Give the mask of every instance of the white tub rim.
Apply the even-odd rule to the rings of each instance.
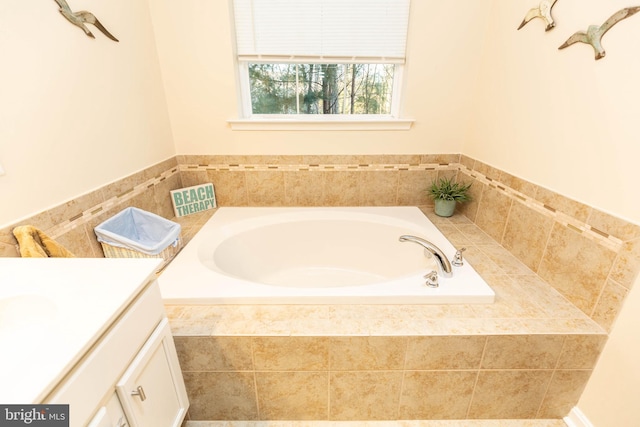
[[[406,224],[410,235],[426,226],[438,230],[418,207],[395,206],[389,207],[220,207],[176,258],[158,278],[165,303],[170,304],[374,304],[439,304],[462,303],[492,303],[496,294],[467,262],[463,268],[454,270],[454,279],[441,278],[441,286],[437,289],[425,289],[422,272],[391,281],[392,291],[388,288],[389,283],[367,285],[367,294],[361,294],[362,286],[341,288],[345,292],[334,295],[326,291],[302,289],[291,294],[267,285],[257,284],[236,278],[223,277],[224,288],[214,292],[205,283],[217,274],[201,264],[196,254],[205,240],[208,227],[228,227],[230,223],[240,224],[247,229],[259,227],[261,223],[277,220],[283,222],[300,213],[304,215],[359,215],[379,221],[394,221]],[[466,280],[480,280],[479,286],[471,292],[452,287],[448,281],[462,278]],[[452,257],[456,250],[447,239],[445,243],[439,242],[442,250]],[[243,287],[242,295],[235,294],[231,289]],[[412,243],[403,243],[403,245],[415,245]],[[416,245],[415,250],[422,250]]]

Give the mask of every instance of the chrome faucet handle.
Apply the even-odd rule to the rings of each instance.
[[[463,247],[463,248],[457,250],[451,262],[453,266],[459,267],[464,265],[462,254],[462,252],[466,250],[467,249]]]
[[[435,288],[439,287],[438,279],[438,275],[437,271],[433,270],[431,272],[427,273],[424,277],[426,280],[426,286],[430,287]]]

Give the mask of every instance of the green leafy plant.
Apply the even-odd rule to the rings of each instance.
[[[462,203],[463,202],[470,201],[472,198],[468,191],[471,186],[471,183],[467,184],[455,182],[448,178],[440,178],[439,181],[432,181],[431,187],[429,189],[429,194],[434,200],[438,199],[454,201]]]

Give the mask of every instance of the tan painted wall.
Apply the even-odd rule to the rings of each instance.
[[[640,73],[640,57],[637,53],[640,40],[640,13],[619,23],[604,36],[603,43],[608,56],[595,62],[593,50],[588,45],[577,45],[558,51],[558,47],[574,32],[591,24],[600,24],[619,9],[630,5],[624,0],[601,1],[565,0],[557,2],[553,10],[557,26],[546,34],[542,22],[532,22],[519,31],[515,30],[532,2],[511,2],[495,0],[493,8],[474,112],[475,121],[463,147],[463,153],[560,193],[636,223],[640,223],[640,202],[638,196],[640,145],[640,131],[638,127],[640,88],[636,78]],[[640,367],[636,361],[640,346],[637,327],[640,322],[640,293],[636,282],[635,289],[630,293],[599,362],[578,406],[597,427],[638,425],[640,417],[637,401]]]
[[[121,42],[114,43],[93,27],[95,39],[91,39],[60,15],[55,1],[37,2],[27,1],[5,2],[0,7],[0,50],[2,54],[0,104],[0,160],[7,174],[0,177],[0,224],[7,224],[61,203],[167,158],[175,154],[168,118],[147,2],[121,0],[93,2],[85,0],[70,0],[73,10],[90,10]]]
[[[640,384],[640,369],[638,365],[638,354],[640,354],[640,334],[638,334],[638,326],[640,319],[640,280],[637,280],[634,287],[628,296],[605,348],[585,390],[578,404],[580,409],[595,427],[622,426],[632,427],[640,424],[640,408],[638,408],[638,384]]]
[[[150,0],[174,136],[178,154],[395,154],[418,153],[458,153],[466,137],[473,91],[476,83],[476,70],[479,64],[487,10],[481,3],[459,0],[443,2],[412,1],[407,67],[405,81],[404,115],[417,121],[411,131],[377,132],[245,132],[231,131],[226,121],[238,117],[229,5],[230,1],[203,2],[196,0],[184,0],[178,8],[160,0]]]
[[[584,43],[561,50],[557,49],[572,33],[594,23],[600,24],[619,9],[630,5],[624,0],[603,1],[565,0],[556,4],[553,10],[557,25],[553,30],[545,33],[542,21],[533,21],[519,31],[515,31],[530,6],[527,2],[510,2],[495,0],[493,7],[474,111],[474,122],[463,147],[463,153],[567,196],[640,224],[640,198],[634,197],[640,177],[637,164],[640,157],[640,131],[637,124],[640,111],[640,85],[636,83],[640,70],[640,57],[637,53],[640,39],[640,13],[619,23],[604,36],[603,43],[608,56],[595,62],[593,49]]]
[[[0,179],[0,224],[8,224],[94,189],[176,154],[344,154],[463,153],[515,175],[640,224],[640,204],[636,195],[640,149],[638,130],[640,55],[635,54],[640,38],[640,14],[620,23],[604,37],[608,57],[596,63],[589,46],[574,46],[559,52],[556,48],[574,31],[604,20],[620,7],[629,6],[625,1],[563,0],[553,8],[559,26],[546,34],[539,21],[515,31],[530,2],[483,1],[413,2],[406,80],[405,116],[417,120],[411,132],[231,132],[225,120],[237,117],[236,89],[227,1],[202,2],[187,0],[168,10],[166,1],[149,0],[160,57],[159,67],[146,2],[74,0],[72,8],[92,10],[122,42],[114,44],[96,31],[96,40],[89,39],[59,15],[54,2],[10,2],[0,6],[0,50],[3,54],[0,79],[3,83],[0,105],[0,161],[8,173]],[[639,417],[631,400],[636,394],[637,363],[622,371],[619,360],[638,350],[626,343],[635,342],[639,294],[633,291],[579,407],[594,420],[607,419],[610,425],[626,425],[612,421],[620,412],[611,405],[596,405],[597,400],[615,400]]]

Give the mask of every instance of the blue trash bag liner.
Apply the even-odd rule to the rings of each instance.
[[[155,214],[133,207],[129,207],[98,225],[94,229],[98,241],[117,247],[138,251],[150,255],[157,255],[171,244],[178,245],[181,228],[180,224],[168,220]]]

